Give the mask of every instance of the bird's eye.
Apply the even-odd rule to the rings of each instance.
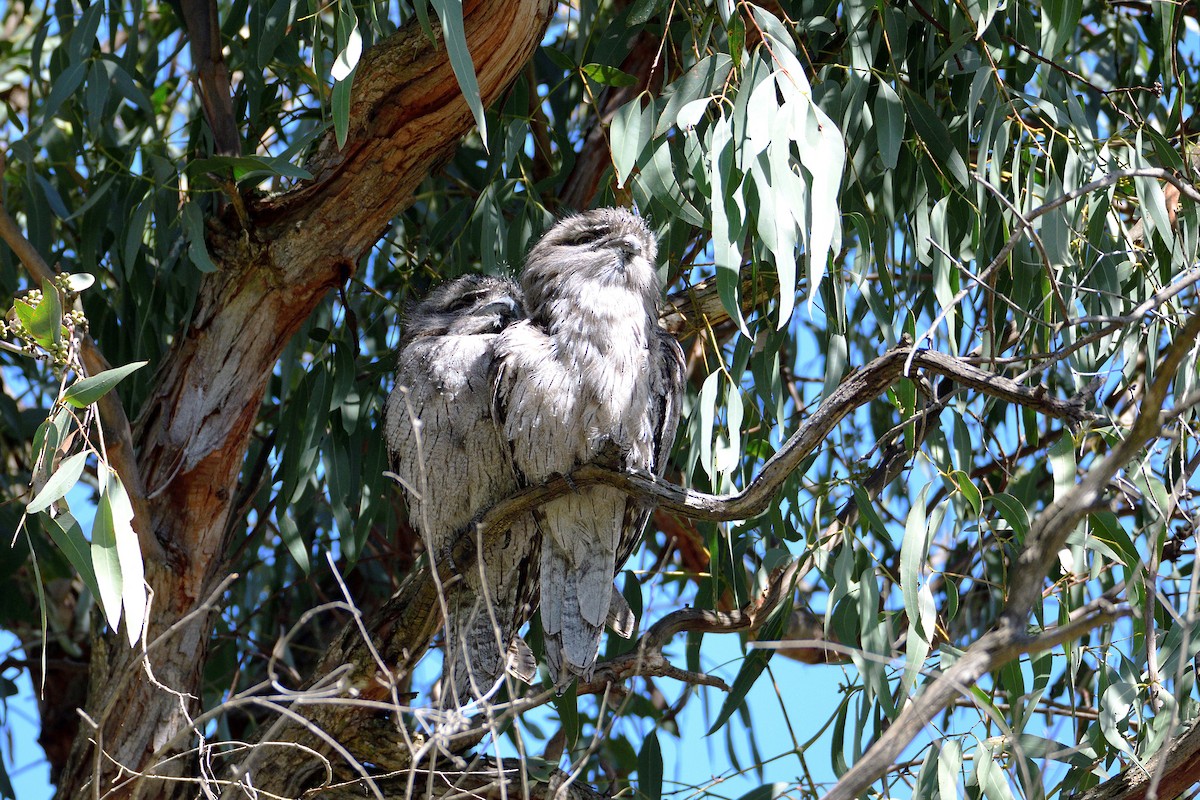
[[[606,233],[606,229],[602,228],[585,228],[567,238],[564,243],[570,246],[582,246],[592,244],[604,237]]]
[[[480,298],[480,292],[468,292],[454,299],[446,308],[446,312],[457,312],[464,311],[474,306]]]

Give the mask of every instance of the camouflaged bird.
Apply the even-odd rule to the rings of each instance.
[[[520,288],[512,281],[480,276],[465,276],[440,287],[408,312],[400,345],[396,383],[385,405],[385,436],[393,472],[400,478],[413,526],[420,532],[433,562],[441,564],[459,536],[475,534],[470,523],[478,516],[519,488],[506,443],[502,440],[492,415],[494,345],[501,331],[524,316]],[[445,583],[446,623],[443,699],[456,707],[488,692],[506,668],[529,683],[536,672],[536,663],[516,633],[536,608],[538,539],[531,517],[484,542],[483,552],[473,568]]]
[[[624,208],[596,209],[561,220],[531,249],[521,276],[527,318],[504,329],[496,339],[496,415],[523,485],[536,485],[616,450],[622,469],[662,474],[672,446],[680,412],[684,360],[679,345],[658,323],[662,292],[655,265],[656,243],[643,219]],[[591,485],[553,500],[533,512],[542,536],[540,565],[541,611],[547,664],[556,687],[562,691],[577,676],[589,681],[593,674],[601,635],[614,603],[613,576],[636,546],[651,509],[613,488]],[[631,618],[627,607],[617,609],[617,618]],[[624,636],[633,629],[626,621]]]

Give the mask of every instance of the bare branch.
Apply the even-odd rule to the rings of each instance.
[[[1192,315],[1179,330],[1156,373],[1156,379],[1146,393],[1140,413],[1125,439],[1105,458],[1092,466],[1081,481],[1035,518],[1026,538],[1026,543],[1011,572],[1012,580],[1008,601],[998,624],[970,647],[956,663],[917,697],[827,795],[824,800],[851,800],[887,772],[894,760],[933,718],[956,699],[961,687],[974,685],[983,675],[1027,651],[1030,644],[1025,628],[1031,609],[1040,598],[1043,581],[1068,535],[1085,515],[1096,509],[1110,480],[1159,432],[1166,394],[1181,364],[1200,334],[1200,315]]]

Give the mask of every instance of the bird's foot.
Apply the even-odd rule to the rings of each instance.
[[[599,447],[592,459],[592,463],[610,470],[617,471],[622,470],[627,460],[628,449],[624,448],[616,441],[609,437],[604,437],[599,443]]]

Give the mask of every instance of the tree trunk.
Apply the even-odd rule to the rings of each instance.
[[[230,518],[238,477],[269,374],[288,340],[332,288],[345,281],[429,172],[448,157],[474,122],[440,41],[430,42],[417,26],[410,26],[364,53],[355,80],[348,138],[341,151],[329,136],[308,166],[315,178],[279,196],[251,204],[246,229],[230,214],[210,226],[209,250],[218,270],[203,280],[191,322],[164,358],[134,431],[138,464],[147,494],[148,517],[134,519],[141,537],[150,532],[161,543],[165,557],[146,561],[146,578],[153,592],[146,660],[110,632],[94,637],[86,715],[59,783],[58,797],[149,797],[196,796],[194,783],[146,778],[193,777],[193,758],[167,759],[196,745],[192,723],[209,636],[209,610],[203,603],[224,576],[230,534],[239,522]],[[469,0],[464,5],[465,28],[485,106],[494,101],[533,54],[550,20],[553,0]]]

